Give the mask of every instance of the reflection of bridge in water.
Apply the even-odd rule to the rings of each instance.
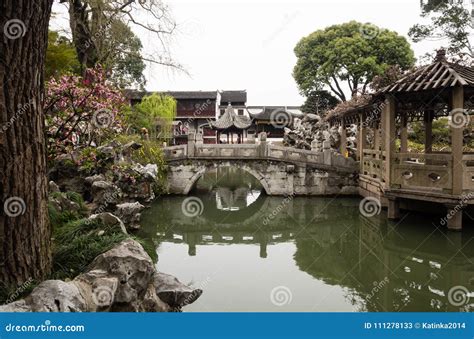
[[[212,197],[203,199],[204,208],[202,215],[192,218],[184,216],[180,209],[172,206],[183,200],[178,197],[175,203],[172,198],[160,202],[163,219],[155,222],[156,227],[151,236],[157,244],[163,242],[187,244],[189,256],[199,256],[199,246],[217,246],[245,244],[260,246],[260,258],[268,258],[268,247],[284,243],[293,243],[296,248],[294,259],[299,269],[328,284],[346,287],[350,298],[360,305],[360,310],[377,311],[459,311],[460,307],[454,307],[447,299],[450,289],[455,286],[463,286],[472,291],[474,283],[474,248],[467,245],[473,238],[467,234],[432,232],[432,228],[423,229],[423,222],[415,219],[406,221],[405,226],[391,224],[382,216],[368,219],[360,216],[357,199],[341,199],[301,198],[287,199],[275,197],[262,196],[247,208],[234,212],[218,210]],[[462,305],[468,309],[474,305]]]

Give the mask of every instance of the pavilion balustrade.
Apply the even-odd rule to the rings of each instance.
[[[471,194],[474,198],[474,154],[465,154],[464,153],[462,162],[463,172],[463,190],[465,194]]]
[[[437,191],[447,193],[452,193],[452,164],[453,158],[451,154],[441,154],[397,153],[394,156],[391,168],[391,184],[392,188]]]
[[[361,161],[361,173],[374,179],[378,179],[380,181],[384,181],[384,175],[385,169],[384,164],[385,160],[384,156],[384,152],[379,150],[365,149],[363,151],[363,157]]]

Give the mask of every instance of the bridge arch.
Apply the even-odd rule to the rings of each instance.
[[[200,165],[196,172],[188,181],[183,190],[183,194],[187,195],[192,189],[196,184],[197,182],[207,171],[221,167],[236,167],[243,170],[251,175],[259,181],[267,195],[271,195],[270,187],[268,182],[264,175],[257,170],[253,168],[247,164],[239,162],[232,162],[228,161],[222,163],[206,164]]]

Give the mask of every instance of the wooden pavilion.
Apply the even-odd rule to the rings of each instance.
[[[246,136],[246,130],[252,125],[252,121],[249,117],[241,115],[237,115],[234,109],[230,103],[226,109],[224,114],[220,116],[218,120],[209,122],[212,129],[217,130],[217,143],[221,142],[220,141],[221,134],[227,134],[227,143],[234,144],[234,135],[237,135],[236,143],[243,143],[244,139]]]
[[[405,207],[433,210],[433,204],[443,204],[447,210],[446,218],[440,222],[453,230],[461,230],[462,224],[463,210],[474,204],[474,154],[464,149],[463,136],[465,130],[470,127],[471,116],[474,105],[474,68],[446,61],[445,50],[439,50],[433,63],[410,72],[394,83],[356,104],[341,111],[330,112],[326,119],[333,126],[340,126],[341,140],[341,153],[346,154],[346,127],[352,124],[358,124],[358,144],[357,157],[360,162],[360,193],[364,196],[376,196],[388,210],[388,218],[393,219],[399,218],[400,206]],[[448,117],[451,141],[449,151],[437,152],[433,150],[432,121],[441,117]],[[424,153],[416,153],[408,152],[408,137],[407,124],[414,121],[423,122],[425,132]]]

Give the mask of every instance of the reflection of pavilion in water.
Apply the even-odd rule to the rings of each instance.
[[[455,307],[448,302],[448,293],[452,287],[462,286],[471,291],[472,297],[474,288],[474,249],[462,243],[462,234],[438,235],[429,246],[424,241],[427,235],[431,238],[432,234],[419,234],[412,228],[395,230],[389,226],[380,227],[381,219],[372,220],[361,217],[361,222],[356,232],[357,242],[344,231],[334,235],[334,243],[328,248],[322,248],[309,239],[297,239],[295,259],[300,269],[330,284],[347,286],[351,291],[353,301],[359,298],[364,300],[365,307],[361,304],[361,310],[376,311],[460,311],[461,307]],[[474,303],[465,305],[463,310],[474,309]]]
[[[219,168],[206,172],[197,183],[196,190],[215,197],[215,201],[209,201],[209,207],[214,203],[216,209],[224,211],[237,211],[248,207],[258,199],[263,189],[259,181],[248,173],[238,168],[227,167]]]

